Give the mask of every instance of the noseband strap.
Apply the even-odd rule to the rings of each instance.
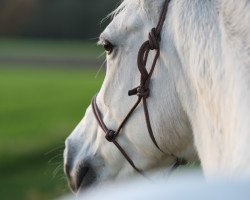
[[[152,130],[148,109],[147,103],[147,99],[150,95],[150,91],[149,87],[150,85],[150,81],[160,54],[160,47],[161,33],[162,29],[166,16],[170,0],[165,0],[158,24],[155,28],[152,28],[148,36],[148,40],[143,43],[139,50],[137,59],[137,63],[139,71],[141,75],[140,82],[139,86],[129,91],[128,94],[129,96],[136,95],[139,97],[138,98],[134,105],[130,110],[116,131],[109,129],[105,124],[102,118],[101,113],[97,105],[96,96],[92,99],[92,106],[93,112],[97,121],[99,125],[105,133],[105,137],[108,141],[113,143],[119,150],[127,160],[134,169],[141,174],[143,174],[142,170],[137,168],[132,160],[125,151],[119,144],[116,139],[119,134],[121,130],[125,125],[132,114],[141,102],[143,103],[144,114],[147,127],[150,137],[156,147],[162,152],[163,152],[157,143]],[[149,52],[154,49],[156,53],[149,71],[148,72],[146,68]],[[177,158],[172,168],[173,170],[180,165],[184,164],[184,162],[180,162],[180,159],[175,156],[170,151],[166,152],[171,156]]]
[[[97,105],[96,100],[96,96],[94,96],[92,100],[92,106],[93,112],[98,123],[100,127],[101,127],[105,134],[105,139],[106,137],[107,141],[114,143],[114,144],[119,150],[127,160],[130,164],[138,173],[143,174],[143,172],[135,166],[134,162],[131,159],[125,151],[119,144],[116,140],[116,138],[123,125],[122,125],[123,123],[125,124],[127,120],[126,121],[124,120],[122,124],[121,123],[121,128],[120,128],[116,131],[111,130],[107,128],[107,127],[103,121],[101,115],[101,114]]]

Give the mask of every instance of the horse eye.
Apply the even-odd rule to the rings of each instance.
[[[113,44],[108,41],[105,41],[105,44],[103,46],[105,50],[108,54],[108,55],[112,53],[114,46]]]

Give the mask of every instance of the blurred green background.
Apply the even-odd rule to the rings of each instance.
[[[86,108],[89,104],[92,96],[98,91],[103,80],[105,72],[104,68],[98,73],[100,67],[104,61],[105,57],[99,57],[103,52],[102,48],[96,46],[97,38],[100,32],[105,28],[107,21],[100,24],[101,20],[114,9],[120,1],[114,0],[94,0],[90,1],[76,0],[0,0],[0,200],[7,200],[30,200],[55,199],[69,192],[63,172],[62,156],[64,147],[64,141],[83,116]]]

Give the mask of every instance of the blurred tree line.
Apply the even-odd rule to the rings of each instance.
[[[0,0],[0,37],[14,37],[18,36],[27,37],[36,37],[59,38],[75,38],[88,39],[97,37],[104,28],[107,22],[100,23],[118,4],[121,0],[48,0]]]

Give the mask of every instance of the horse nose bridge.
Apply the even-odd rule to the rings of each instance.
[[[94,167],[92,164],[92,160],[87,153],[85,154],[82,152],[86,149],[85,148],[81,148],[78,144],[78,147],[74,145],[73,141],[71,139],[67,139],[65,143],[64,160],[64,170],[66,177],[67,175],[68,183],[73,192],[77,192],[78,191],[80,187],[89,185],[90,184],[94,181],[95,177],[95,172]]]
[[[75,157],[75,153],[76,154],[74,146],[73,147],[70,141],[70,139],[67,139],[65,142],[64,159],[64,171],[67,177],[69,178],[72,170],[73,170],[73,165]]]

